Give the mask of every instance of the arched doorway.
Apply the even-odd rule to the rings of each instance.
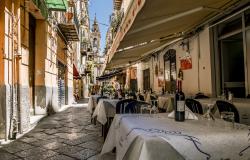
[[[165,86],[165,90],[171,93],[175,92],[176,90],[176,74],[177,76],[176,71],[176,50],[172,49],[171,49],[167,51],[164,56],[164,74]]]

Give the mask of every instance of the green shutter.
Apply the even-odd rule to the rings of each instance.
[[[45,0],[46,2],[47,7],[51,10],[58,11],[66,11],[68,7],[68,3],[67,0]]]

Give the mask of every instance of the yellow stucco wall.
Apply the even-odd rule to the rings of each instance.
[[[36,56],[35,57],[35,86],[44,85],[45,81],[45,60],[47,49],[47,25],[46,21],[42,20],[36,20],[36,35],[37,39],[35,43],[36,46],[35,51]]]
[[[0,85],[4,84],[4,62],[3,58],[4,54],[4,25],[5,25],[4,21],[5,13],[4,15],[5,5],[4,6],[5,1],[3,0],[1,0],[0,3]]]

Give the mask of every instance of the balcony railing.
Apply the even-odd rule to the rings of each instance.
[[[64,36],[67,40],[68,41],[79,41],[79,23],[77,17],[75,16],[76,12],[75,11],[75,7],[70,7],[67,12],[61,14],[58,24],[58,26]]]

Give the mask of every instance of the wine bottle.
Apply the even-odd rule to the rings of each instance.
[[[182,91],[182,82],[183,81],[179,80],[177,82],[177,91],[175,95],[175,121],[184,121],[185,119],[185,96],[183,92]]]

